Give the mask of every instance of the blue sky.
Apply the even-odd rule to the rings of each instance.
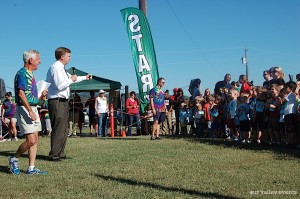
[[[191,79],[199,77],[202,81],[202,89],[209,88],[213,89],[216,82],[223,79],[225,73],[231,73],[233,80],[237,80],[240,74],[245,74],[245,66],[241,61],[245,48],[248,48],[249,74],[249,79],[254,81],[255,86],[263,83],[262,71],[273,66],[281,66],[288,81],[288,74],[294,75],[300,72],[300,0],[185,0],[147,0],[148,12],[148,19],[154,40],[160,76],[165,77],[166,81],[165,89],[171,89],[175,87],[182,87],[186,91]],[[16,72],[23,66],[22,53],[28,49],[37,49],[41,54],[42,63],[34,73],[37,80],[45,79],[48,68],[55,61],[54,52],[57,47],[64,46],[72,49],[72,58],[67,68],[75,67],[95,75],[121,82],[123,86],[129,85],[129,90],[138,91],[129,42],[120,10],[127,7],[138,7],[138,0],[67,0],[63,1],[55,0],[48,1],[28,0],[0,0],[0,23],[1,27],[0,36],[0,70],[0,77],[4,79],[7,87],[13,87],[13,79]]]

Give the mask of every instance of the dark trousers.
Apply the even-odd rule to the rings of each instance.
[[[68,132],[68,116],[69,108],[68,101],[66,100],[62,100],[56,99],[52,100],[50,98],[48,102],[49,108],[49,115],[51,122],[52,129],[51,136],[51,150],[48,156],[52,159],[57,159],[66,157],[64,150],[66,145]]]
[[[180,131],[180,109],[175,109],[175,112],[176,124],[175,123],[176,129],[175,134],[177,134],[178,135]]]

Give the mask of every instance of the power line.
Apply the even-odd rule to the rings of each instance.
[[[183,24],[180,20],[179,18],[172,7],[171,6],[168,0],[166,0],[167,4],[171,10],[181,27],[196,49],[209,65],[215,69],[215,72],[216,70],[219,74],[220,73],[215,66],[211,64],[211,63],[204,54],[200,51],[198,46],[194,41],[186,29]]]

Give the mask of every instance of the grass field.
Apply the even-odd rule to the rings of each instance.
[[[36,167],[48,171],[49,175],[39,176],[26,176],[24,173],[27,168],[27,154],[20,158],[21,174],[16,176],[9,173],[7,167],[7,157],[13,154],[22,140],[18,141],[0,143],[0,177],[1,189],[0,198],[135,198],[254,198],[299,198],[300,190],[300,151],[280,148],[273,149],[265,146],[227,142],[221,140],[199,139],[191,137],[165,137],[161,140],[150,140],[148,136],[125,138],[106,138],[98,139],[94,137],[83,136],[78,138],[69,138],[66,151],[69,158],[61,162],[50,162],[47,158],[51,141],[47,136],[40,139],[39,149]],[[277,192],[275,196],[275,191],[294,191],[292,192]]]

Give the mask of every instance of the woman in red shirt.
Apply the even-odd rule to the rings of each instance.
[[[250,94],[251,87],[248,82],[246,75],[240,75],[239,80],[240,85],[241,83],[240,95],[242,95],[244,93]]]
[[[127,136],[132,136],[132,127],[134,120],[136,123],[137,136],[138,135],[140,135],[141,126],[139,110],[139,102],[137,98],[136,97],[136,93],[133,91],[131,91],[130,94],[130,99],[129,97],[126,101],[126,108],[129,120],[129,124],[127,134]]]

